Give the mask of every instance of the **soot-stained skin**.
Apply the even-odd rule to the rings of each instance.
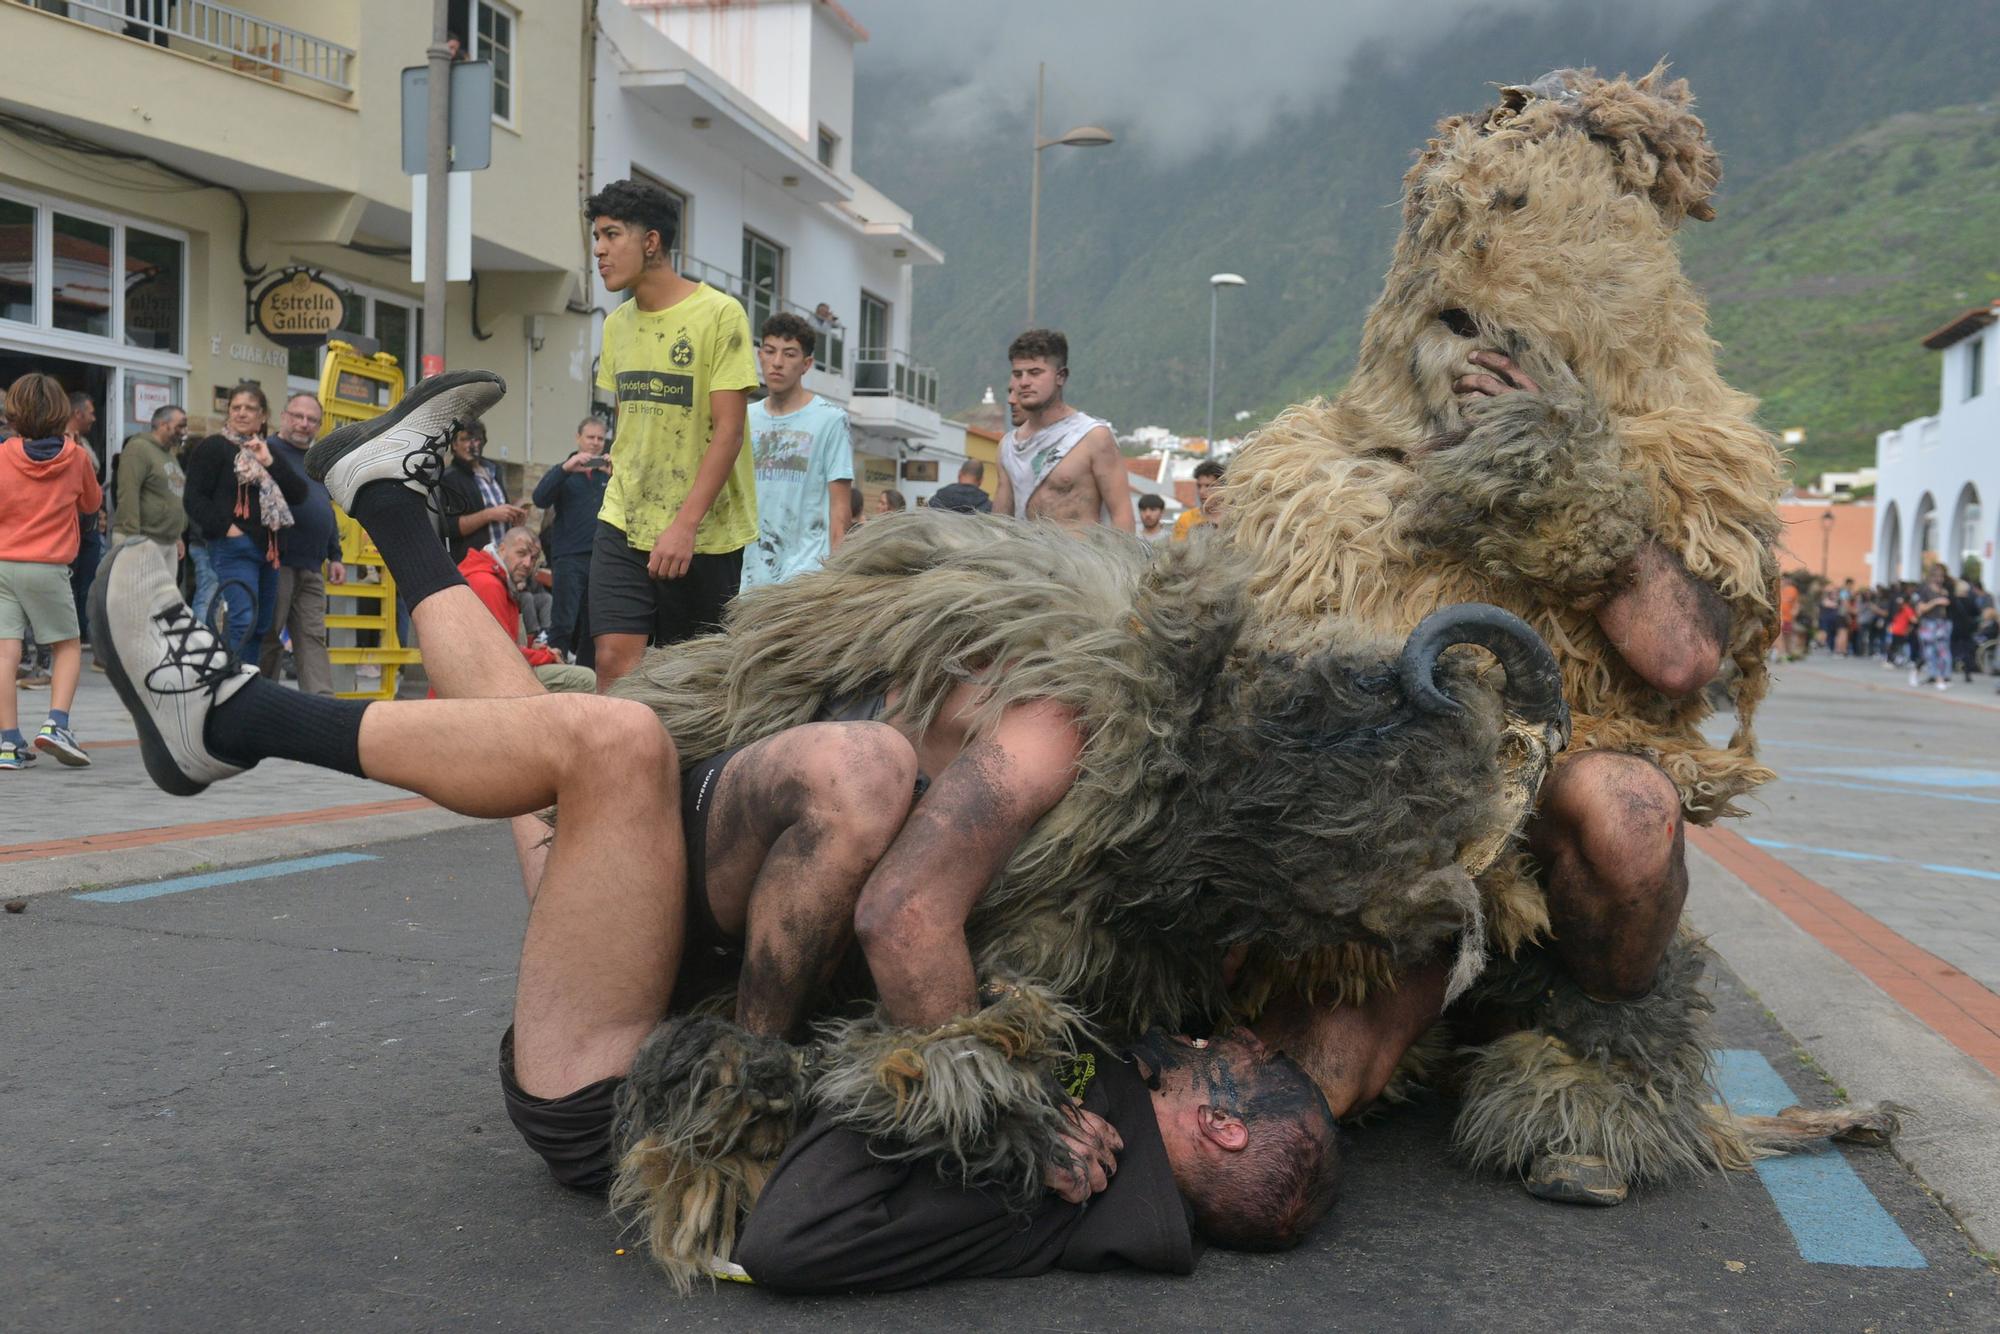
[[[1530,849],[1542,863],[1556,953],[1589,996],[1606,1001],[1629,1000],[1645,994],[1676,927],[1686,896],[1685,830],[1675,786],[1663,772],[1640,756],[1586,751],[1560,763],[1545,790],[1542,806],[1529,832]]]
[[[737,1022],[753,1033],[793,1034],[840,964],[852,943],[856,904],[871,869],[901,827],[913,795],[914,754],[894,730],[877,723],[825,723],[794,729],[747,748],[723,770],[708,830],[707,892],[710,909],[724,934],[744,941],[744,957],[738,981]]]
[[[932,1027],[977,1008],[976,978],[964,929],[970,912],[1035,823],[1068,792],[1081,742],[1067,713],[1043,701],[1011,708],[991,735],[972,741],[938,775],[869,880],[857,912],[857,926],[866,958],[888,1017],[897,1025]]]
[[[1733,616],[1729,605],[1713,587],[1690,574],[1678,556],[1657,540],[1649,540],[1638,549],[1628,586],[1608,600],[1598,613],[1599,623],[1625,663],[1650,684],[1673,697],[1705,687],[1719,669],[1724,648],[1730,641]]]

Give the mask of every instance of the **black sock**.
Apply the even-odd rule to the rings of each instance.
[[[216,758],[245,769],[265,758],[293,760],[363,778],[358,752],[360,721],[369,701],[336,699],[297,692],[255,676],[225,702],[210,711],[204,727],[204,742]]]
[[[368,483],[356,495],[352,514],[376,544],[407,605],[414,609],[422,600],[443,589],[464,584],[464,580],[439,537],[424,499],[402,482],[384,479]]]

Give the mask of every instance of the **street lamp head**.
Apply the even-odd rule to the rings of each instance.
[[[1038,143],[1037,149],[1059,145],[1085,147],[1105,146],[1115,142],[1113,135],[1108,131],[1100,127],[1086,125],[1074,128],[1064,134]]]
[[[1233,273],[1218,273],[1211,276],[1209,280],[1212,286],[1219,288],[1225,286],[1247,286],[1246,280],[1240,275]]]

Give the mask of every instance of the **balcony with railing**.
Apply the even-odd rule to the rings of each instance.
[[[821,326],[814,312],[771,294],[767,289],[758,287],[742,276],[695,258],[682,257],[677,265],[682,276],[691,281],[703,282],[737,299],[745,307],[753,333],[772,315],[781,311],[797,315],[814,328],[816,336],[815,369],[844,380],[847,374],[845,331],[842,326]],[[845,396],[847,388],[843,384],[840,395]]]
[[[854,365],[855,395],[860,396],[892,396],[936,411],[937,405],[937,376],[934,369],[915,362],[901,350],[862,350],[857,352]]]
[[[850,423],[861,434],[908,441],[932,440],[940,433],[941,419],[937,409],[937,376],[934,369],[914,361],[906,352],[892,349],[858,349],[853,361],[854,395],[849,404]]]
[[[339,98],[353,95],[355,52],[345,46],[230,6],[201,0],[69,0],[66,5],[45,2],[29,6],[66,14],[69,18],[281,84]]]

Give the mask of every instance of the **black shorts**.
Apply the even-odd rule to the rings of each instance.
[[[560,1184],[582,1191],[606,1192],[615,1166],[612,1140],[617,1096],[625,1078],[613,1075],[556,1098],[536,1098],[522,1090],[514,1074],[513,1031],[511,1025],[500,1043],[499,1070],[508,1118]],[[676,1013],[690,1007],[695,1000],[732,980],[741,967],[741,943],[727,938],[717,925],[705,889],[706,829],[722,769],[741,751],[740,747],[702,761],[684,772],[682,782],[682,818],[688,870],[685,938],[672,1008]]]
[[[741,584],[742,552],[693,555],[687,574],[676,580],[653,579],[647,568],[649,553],[632,547],[623,531],[600,519],[591,552],[589,573],[590,627],[593,634],[643,634],[651,646],[675,643],[718,629],[726,608]]]

